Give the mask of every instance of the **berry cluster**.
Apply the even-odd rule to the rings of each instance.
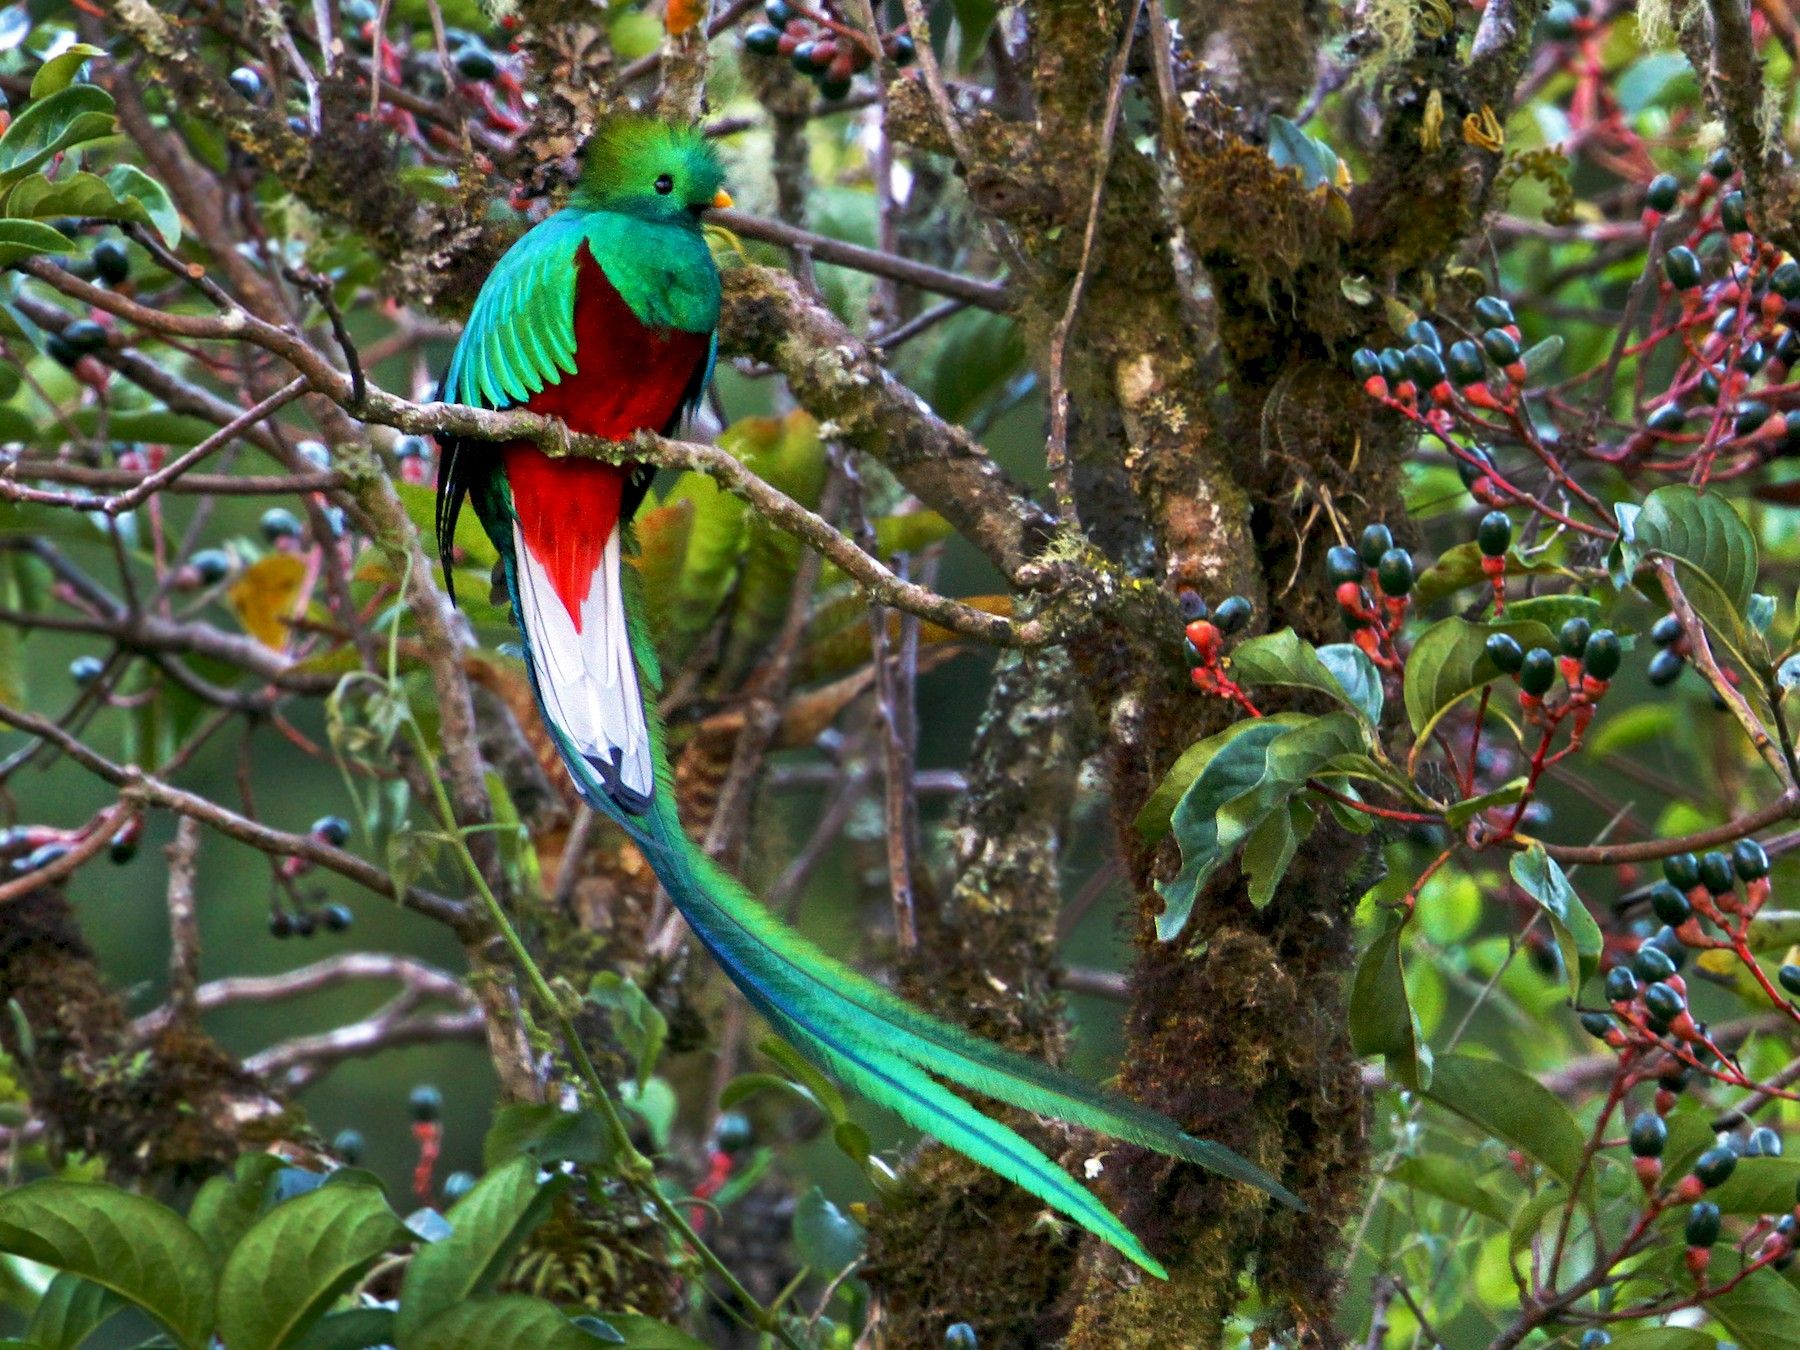
[[[766,22],[748,27],[742,40],[746,51],[757,55],[787,57],[798,71],[814,80],[823,98],[834,101],[843,99],[851,90],[853,76],[870,68],[878,52],[896,66],[906,67],[917,55],[913,41],[901,28],[881,35],[878,43],[834,14],[829,0],[819,0],[817,9],[783,0],[768,0],[764,7]]]
[[[84,384],[96,390],[104,389],[110,379],[111,369],[95,356],[111,344],[111,328],[103,318],[84,318],[74,320],[65,325],[60,333],[46,333],[43,351],[69,371]]]
[[[1728,154],[1713,155],[1689,193],[1672,174],[1657,175],[1648,185],[1642,217],[1646,230],[1655,230],[1667,216],[1681,211],[1691,224],[1682,242],[1670,247],[1661,260],[1663,303],[1677,311],[1667,316],[1665,330],[1682,335],[1685,355],[1664,392],[1650,402],[1641,432],[1625,444],[1620,457],[1668,472],[1698,470],[1708,477],[1719,455],[1730,455],[1722,471],[1735,476],[1774,456],[1800,453],[1800,408],[1794,407],[1786,375],[1800,360],[1800,264],[1754,234],[1743,190],[1728,187],[1736,172]],[[1688,449],[1683,457],[1659,463],[1652,455]],[[1709,258],[1723,264],[1722,274],[1709,283]],[[1697,416],[1707,420],[1698,436],[1688,429]]]
[[[1244,691],[1226,672],[1225,638],[1242,631],[1253,613],[1251,603],[1242,596],[1228,596],[1214,609],[1195,591],[1185,588],[1178,596],[1182,616],[1186,623],[1187,655],[1192,666],[1191,677],[1197,689],[1234,701],[1253,717],[1262,715]]]
[[[277,890],[272,893],[269,932],[277,940],[292,937],[311,938],[321,927],[330,932],[343,932],[350,928],[354,920],[353,912],[344,904],[334,902],[315,909],[303,898],[294,883],[313,867],[311,861],[297,854],[283,859],[276,869]],[[316,820],[309,830],[310,836],[332,847],[341,847],[349,840],[350,823],[341,816],[330,815]],[[280,892],[285,892],[292,906],[291,910],[280,903]]]
[[[22,825],[0,829],[0,858],[9,859],[5,869],[14,877],[21,877],[40,870],[65,857],[76,845],[89,836],[89,828],[69,829],[40,825]],[[143,817],[132,814],[113,834],[107,845],[108,856],[114,864],[123,865],[133,860],[137,854],[143,827]],[[100,663],[95,660],[95,669],[90,679],[99,674]]]
[[[444,1103],[441,1091],[433,1085],[421,1084],[413,1089],[409,1098],[409,1109],[412,1119],[412,1131],[420,1153],[413,1175],[413,1190],[417,1199],[424,1203],[430,1198],[432,1177],[441,1152],[443,1133],[442,1119]]]
[[[1436,324],[1420,318],[1404,330],[1408,345],[1381,349],[1361,348],[1352,354],[1351,367],[1367,393],[1446,437],[1469,409],[1504,411],[1515,409],[1530,373],[1522,349],[1521,332],[1509,303],[1489,294],[1476,300],[1472,312],[1479,329],[1479,339],[1462,336],[1446,347]],[[1494,481],[1491,462],[1456,445],[1466,481],[1477,500],[1499,505],[1514,495],[1512,488]],[[1490,364],[1501,378],[1491,378]]]
[[[1402,659],[1397,645],[1406,618],[1417,573],[1414,561],[1409,551],[1395,546],[1388,526],[1377,523],[1363,529],[1356,547],[1342,546],[1331,548],[1326,557],[1326,572],[1338,605],[1351,632],[1352,641],[1384,670],[1399,671]]]
[[[517,58],[495,50],[481,34],[452,26],[444,29],[450,69],[448,78],[431,30],[391,34],[377,30],[381,15],[373,0],[346,0],[341,11],[347,45],[378,68],[382,87],[414,94],[416,100],[382,100],[377,118],[428,158],[449,158],[460,154],[461,138],[447,118],[420,118],[418,100],[444,99],[454,83],[456,93],[478,111],[473,123],[497,137],[510,137],[525,129],[528,111]],[[239,96],[252,104],[264,104],[270,95],[265,75],[256,65],[243,65],[230,72],[226,81]],[[288,126],[296,135],[309,136],[314,130],[303,111],[288,111]]]
[[[1604,696],[1622,661],[1622,644],[1611,629],[1594,629],[1587,619],[1573,616],[1560,627],[1557,653],[1538,646],[1527,650],[1507,632],[1493,632],[1486,641],[1486,654],[1500,673],[1512,677],[1520,690],[1519,701],[1528,724],[1553,727],[1566,717],[1572,718],[1572,742],[1547,764],[1577,749],[1594,713],[1596,703]],[[1566,696],[1550,704],[1545,702],[1560,675]]]
[[[430,481],[432,474],[432,458],[430,444],[425,438],[413,435],[399,437],[395,443],[393,453],[401,481],[414,484],[423,484]]]

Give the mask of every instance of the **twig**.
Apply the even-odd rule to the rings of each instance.
[[[916,47],[918,64],[945,135],[959,163],[966,167],[975,163],[961,123],[953,104],[940,66],[937,61],[928,17],[922,0],[902,0],[910,34]]]
[[[387,873],[357,856],[331,846],[313,836],[280,832],[225,808],[210,800],[157,779],[135,766],[121,765],[109,760],[48,719],[0,703],[0,722],[49,742],[100,778],[124,790],[119,809],[122,813],[148,805],[160,806],[196,819],[231,837],[271,854],[301,857],[346,877],[377,894],[391,897],[459,932],[466,931],[473,916],[465,904],[414,886],[398,891]],[[11,898],[10,889],[24,881],[33,886],[71,870],[110,838],[110,830],[79,860],[75,851],[26,878],[0,886],[0,902]]]
[[[481,1038],[485,1032],[485,1015],[479,1006],[426,1014],[399,1015],[384,1009],[365,1019],[313,1035],[286,1041],[247,1058],[242,1065],[245,1071],[266,1080],[281,1076],[284,1091],[295,1092],[317,1081],[323,1074],[344,1060],[412,1045]]]
[[[1097,151],[1092,191],[1079,261],[1063,312],[1049,345],[1049,405],[1051,422],[1046,455],[1059,515],[1067,525],[1079,525],[1069,458],[1069,403],[1065,367],[1066,349],[1086,284],[1097,234],[1114,144],[1125,79],[1142,0],[1134,0],[1127,13],[1124,35],[1113,61]],[[908,12],[919,2],[908,0]]]
[[[349,333],[346,323],[333,295],[330,282],[315,274],[287,266],[282,272],[290,281],[311,293],[325,312],[337,344],[349,370],[351,385],[351,402],[359,405],[366,397],[367,385],[357,348]]]
[[[159,490],[183,476],[186,471],[234,439],[246,428],[261,422],[307,391],[307,383],[302,377],[291,381],[183,454],[147,476],[125,492],[99,500],[85,509],[101,511],[110,516],[116,516],[133,509]]]
[[[709,217],[740,236],[779,245],[792,250],[805,250],[815,261],[829,263],[910,285],[996,313],[1008,313],[1014,307],[1009,289],[1001,283],[982,281],[891,253],[838,240],[777,220],[734,209],[712,212]]]
[[[193,1023],[199,1011],[197,996],[200,944],[196,899],[196,860],[201,837],[199,822],[190,816],[178,820],[175,837],[165,850],[169,868],[167,895],[171,938],[169,1003],[171,1015],[177,1021]]]

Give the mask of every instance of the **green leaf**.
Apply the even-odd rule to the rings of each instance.
[[[602,1313],[596,1318],[618,1335],[627,1350],[708,1350],[704,1344],[676,1328],[649,1317],[636,1314]]]
[[[1330,145],[1305,133],[1290,119],[1272,114],[1269,118],[1269,155],[1276,165],[1297,170],[1307,190],[1333,186],[1337,180],[1339,157]]]
[[[1487,639],[1496,632],[1506,632],[1524,647],[1556,647],[1551,631],[1539,623],[1506,621],[1479,625],[1454,616],[1434,624],[1419,637],[1407,659],[1403,694],[1409,720],[1418,741],[1424,741],[1437,721],[1456,704],[1501,675],[1484,650]]]
[[[1711,578],[1725,599],[1741,613],[1747,612],[1757,578],[1758,552],[1754,536],[1729,499],[1715,492],[1702,493],[1684,484],[1669,484],[1655,490],[1647,497],[1633,524],[1632,540],[1641,555],[1664,554]]]
[[[1481,566],[1483,556],[1476,541],[1471,540],[1446,550],[1417,577],[1411,595],[1416,607],[1422,608],[1469,586],[1488,583]],[[1508,578],[1549,575],[1571,576],[1567,568],[1541,559],[1527,561],[1510,551],[1505,558],[1505,574]]]
[[[79,144],[110,134],[114,126],[114,101],[106,91],[94,85],[72,85],[45,98],[34,100],[15,118],[0,140],[0,190],[31,174],[58,153]]]
[[[88,1336],[126,1306],[125,1300],[111,1290],[64,1270],[55,1276],[38,1303],[25,1334],[26,1341],[42,1350],[74,1350]]]
[[[763,1039],[758,1046],[760,1053],[776,1062],[780,1068],[801,1085],[834,1124],[849,1117],[848,1111],[841,1093],[833,1082],[783,1040],[772,1036]]]
[[[391,1346],[398,1335],[395,1329],[396,1314],[389,1308],[363,1307],[331,1313],[318,1321],[294,1346],[294,1350],[370,1350],[374,1347]]]
[[[1537,343],[1523,353],[1520,359],[1525,367],[1528,379],[1540,379],[1557,359],[1564,346],[1564,338],[1559,334],[1553,334]]]
[[[1382,705],[1382,679],[1368,655],[1352,644],[1339,644],[1317,649],[1288,628],[1251,639],[1233,649],[1230,660],[1231,675],[1241,684],[1254,686],[1273,685],[1311,689],[1325,694],[1373,724],[1379,721]]]
[[[640,1118],[648,1126],[653,1143],[658,1150],[666,1149],[679,1107],[679,1103],[670,1084],[661,1077],[652,1077],[640,1087],[635,1079],[628,1079],[619,1084],[619,1099],[623,1107]]]
[[[1724,1184],[1709,1191],[1706,1198],[1719,1206],[1722,1212],[1737,1214],[1781,1214],[1793,1208],[1800,1179],[1800,1159],[1773,1157],[1742,1158]]]
[[[1027,354],[1018,322],[1010,316],[970,308],[944,323],[921,390],[934,410],[946,421],[962,422],[1000,392],[1024,366]]]
[[[640,1089],[647,1083],[660,1056],[667,1032],[666,1019],[633,980],[615,972],[607,971],[595,976],[590,985],[587,1000],[608,1011],[614,1033],[634,1062],[637,1081]]]
[[[669,613],[672,630],[685,641],[691,642],[713,621],[738,577],[748,540],[747,505],[704,474],[684,473],[670,490],[665,506],[684,501],[692,502],[692,516]]]
[[[844,1213],[815,1186],[798,1200],[792,1224],[795,1246],[800,1259],[817,1273],[829,1276],[836,1274],[861,1257],[865,1249],[867,1236],[861,1225]]]
[[[1250,834],[1243,846],[1241,854],[1242,865],[1249,883],[1249,898],[1253,906],[1260,909],[1270,903],[1301,842],[1309,836],[1317,818],[1316,812],[1307,804],[1294,800],[1289,802],[1286,810],[1274,809]]]
[[[1558,1098],[1531,1077],[1501,1061],[1457,1053],[1444,1055],[1436,1061],[1431,1084],[1425,1092],[1433,1101],[1461,1115],[1492,1136],[1506,1142],[1537,1161],[1565,1183],[1571,1183],[1580,1166],[1584,1149],[1584,1132]]]
[[[33,77],[28,96],[34,100],[48,97],[68,87],[89,58],[104,54],[102,48],[90,44],[77,42],[70,45],[43,63]]]
[[[40,222],[24,219],[0,218],[0,267],[4,267],[29,256],[58,253],[73,248],[73,243],[57,230]]]
[[[1173,811],[1184,794],[1214,756],[1243,728],[1255,724],[1251,722],[1239,722],[1212,737],[1190,745],[1176,760],[1140,811],[1133,826],[1146,841],[1153,842],[1168,832]]]
[[[390,1247],[406,1238],[405,1231],[378,1188],[357,1184],[328,1184],[280,1204],[261,1217],[237,1243],[221,1272],[218,1295],[218,1326],[221,1339],[235,1350],[273,1350],[294,1345],[360,1275]]]
[[[1778,611],[1778,601],[1776,597],[1767,594],[1753,593],[1746,608],[1746,619],[1752,629],[1766,636],[1775,621]]]
[[[1766,643],[1749,624],[1748,614],[1760,563],[1754,534],[1730,502],[1717,492],[1701,493],[1684,484],[1669,484],[1655,490],[1646,499],[1617,548],[1631,572],[1642,558],[1666,557],[1675,561],[1680,585],[1703,624],[1743,665],[1756,670],[1769,661]]]
[[[1206,747],[1199,771],[1183,791],[1170,819],[1183,853],[1183,872],[1163,889],[1165,908],[1158,920],[1159,938],[1172,940],[1186,923],[1197,890],[1223,859],[1219,844],[1216,817],[1219,810],[1233,799],[1255,787],[1265,776],[1267,748],[1281,736],[1312,719],[1303,714],[1283,714],[1238,722],[1182,756],[1175,769],[1180,770],[1195,750]]]
[[[1551,924],[1569,980],[1571,998],[1579,997],[1581,986],[1597,969],[1603,940],[1597,924],[1583,902],[1568,883],[1560,866],[1546,854],[1541,844],[1533,843],[1525,852],[1513,854],[1509,867],[1513,881],[1537,903]]]
[[[1508,622],[1536,622],[1554,634],[1571,618],[1582,618],[1598,628],[1605,608],[1598,599],[1582,594],[1564,593],[1529,597],[1508,601],[1503,618]]]
[[[1711,1335],[1692,1328],[1672,1326],[1629,1327],[1616,1333],[1608,1350],[1714,1350],[1718,1343]]]
[[[498,554],[472,510],[459,514],[454,534],[454,547],[472,564],[484,569],[491,568],[498,560]],[[435,539],[435,488],[429,485],[395,481],[393,486],[415,527],[426,540]]]
[[[1521,776],[1490,792],[1456,802],[1445,810],[1445,823],[1451,830],[1459,830],[1476,816],[1490,809],[1515,803],[1522,798],[1528,780]]]
[[[961,67],[967,68],[978,59],[999,12],[998,0],[950,0],[958,30],[958,60]]]
[[[546,1166],[566,1161],[589,1167],[609,1161],[614,1151],[603,1120],[592,1108],[570,1113],[552,1104],[514,1103],[498,1112],[484,1142],[484,1166],[492,1172],[519,1155],[527,1156]]]
[[[172,223],[174,234],[171,245],[179,239],[179,221],[163,187],[132,166],[118,166],[105,179],[86,171],[67,174],[53,181],[36,176],[25,179],[13,190],[7,209],[14,216],[44,220],[62,217],[88,217],[131,222],[154,226],[168,238]],[[139,195],[119,195],[115,183],[133,183]]]
[[[110,416],[104,416],[100,409],[80,408],[70,413],[70,420],[85,435],[125,441],[158,442],[173,446],[192,447],[217,430],[217,426],[203,420],[162,409],[134,410],[110,409]]]
[[[1198,892],[1215,870],[1235,853],[1272,814],[1285,811],[1290,799],[1304,788],[1308,779],[1331,769],[1336,761],[1359,756],[1367,747],[1367,727],[1356,715],[1340,712],[1318,717],[1287,713],[1236,724],[1241,733],[1224,746],[1184,794],[1170,822],[1183,855],[1183,869],[1173,881],[1158,887],[1166,902],[1157,924],[1160,939],[1173,940],[1185,925]],[[1259,889],[1265,904],[1274,887],[1265,869],[1265,882]]]
[[[1592,755],[1601,756],[1619,753],[1641,745],[1675,740],[1687,715],[1675,700],[1658,700],[1616,711],[1609,709],[1609,716],[1598,721],[1585,739],[1585,749]]]
[[[469,1300],[438,1313],[405,1340],[406,1350],[516,1350],[592,1350],[596,1347],[614,1343],[580,1329],[552,1304],[544,1300],[520,1295],[506,1295]]]
[[[134,165],[120,164],[108,171],[105,181],[121,203],[131,203],[140,207],[148,223],[159,233],[167,247],[174,248],[180,241],[182,232],[179,215],[165,186]]]
[[[1452,1159],[1439,1154],[1425,1154],[1405,1159],[1389,1175],[1394,1181],[1464,1208],[1505,1227],[1509,1219],[1508,1207],[1501,1199],[1480,1185],[1471,1174],[1466,1159]]]
[[[1705,1306],[1710,1315],[1732,1333],[1741,1350],[1800,1350],[1800,1291],[1780,1274],[1766,1267],[1752,1273],[1730,1291],[1708,1297]]]
[[[212,1326],[214,1291],[211,1260],[203,1241],[177,1214],[154,1201],[104,1184],[45,1178],[0,1196],[0,1249],[85,1278],[139,1306],[167,1328],[183,1346],[197,1349],[206,1343]]]
[[[540,1184],[540,1168],[534,1159],[522,1157],[487,1175],[444,1216],[453,1228],[450,1236],[419,1250],[409,1265],[402,1286],[397,1334],[406,1342],[438,1313],[492,1290],[521,1244],[547,1216],[556,1197],[569,1183],[563,1175]]]
[[[1686,59],[1675,52],[1650,52],[1637,59],[1616,78],[1612,91],[1622,110],[1629,115],[1634,115],[1654,103],[1671,82],[1686,75],[1690,68]]]
[[[1349,1028],[1353,1049],[1360,1055],[1384,1055],[1390,1078],[1411,1090],[1428,1088],[1433,1074],[1433,1057],[1422,1039],[1416,1015],[1410,1005],[1405,985],[1401,938],[1406,923],[1397,915],[1374,937],[1359,960],[1352,985],[1349,1006]]]

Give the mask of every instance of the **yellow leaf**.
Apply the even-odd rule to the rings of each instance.
[[[228,599],[240,623],[247,632],[269,647],[281,650],[288,640],[288,626],[304,582],[306,567],[300,559],[290,554],[274,552],[246,568],[228,593]]]

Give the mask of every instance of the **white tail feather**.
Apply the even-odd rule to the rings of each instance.
[[[641,811],[648,803],[655,785],[654,761],[624,603],[619,529],[612,530],[582,606],[579,633],[541,564],[531,553],[516,523],[514,536],[522,614],[540,694],[547,712],[570,743],[597,771],[627,809]]]

